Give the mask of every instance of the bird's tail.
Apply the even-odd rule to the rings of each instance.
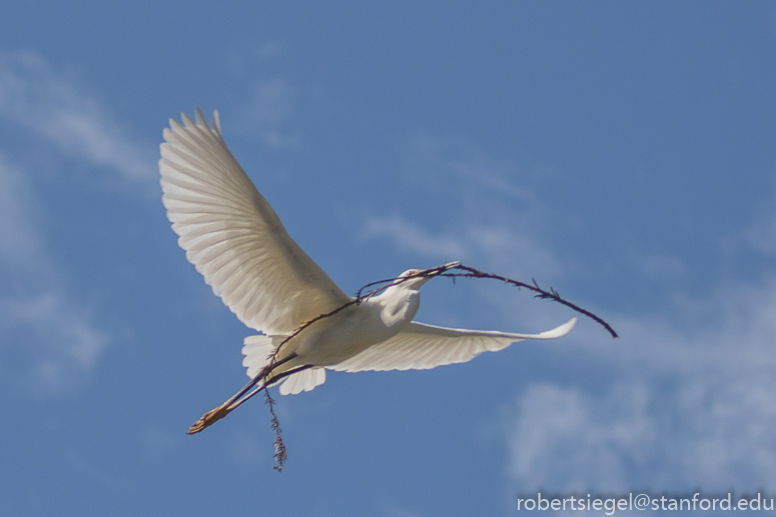
[[[252,379],[256,377],[269,364],[271,359],[277,348],[287,337],[283,335],[253,335],[245,338],[242,353],[245,356],[242,363],[246,368],[247,375]]]
[[[253,335],[245,338],[242,352],[245,357],[242,364],[247,368],[247,375],[252,379],[268,366],[272,355],[280,344],[285,340],[287,336],[279,335]],[[308,391],[325,382],[326,377],[324,368],[310,368],[291,375],[285,378],[280,390],[281,395],[297,394],[303,391]],[[269,386],[276,384],[276,382],[270,382]]]

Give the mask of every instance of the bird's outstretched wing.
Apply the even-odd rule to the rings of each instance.
[[[574,318],[568,322],[554,329],[538,334],[520,334],[491,331],[477,331],[439,327],[411,321],[408,327],[387,341],[371,347],[351,358],[339,364],[328,368],[339,371],[354,372],[372,370],[377,371],[419,369],[429,369],[443,365],[466,362],[484,352],[502,350],[514,342],[526,339],[541,340],[561,337],[569,333],[578,319]]]
[[[218,114],[214,112],[212,130],[208,126],[198,108],[195,123],[182,113],[184,126],[170,119],[170,128],[164,130],[165,143],[161,145],[160,171],[164,205],[173,229],[180,237],[178,243],[186,252],[186,257],[205,278],[206,282],[243,323],[252,328],[271,334],[289,333],[306,321],[337,308],[351,300],[300,247],[290,238],[277,215],[258,191],[231,154],[221,136]]]

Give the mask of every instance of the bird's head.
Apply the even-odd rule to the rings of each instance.
[[[408,289],[417,290],[429,280],[438,274],[446,271],[460,265],[460,262],[456,261],[440,266],[428,269],[410,269],[405,271],[399,275],[393,285],[400,285]]]

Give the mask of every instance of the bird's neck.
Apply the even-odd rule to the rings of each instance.
[[[380,308],[380,317],[384,324],[389,327],[402,327],[410,322],[414,317],[418,310],[420,301],[420,294],[417,290],[394,286],[391,286],[382,294],[372,299]]]

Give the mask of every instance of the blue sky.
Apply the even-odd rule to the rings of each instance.
[[[515,496],[540,489],[553,492],[690,491],[776,492],[776,177],[776,8],[771,2],[331,2],[314,6],[300,2],[27,2],[9,2],[0,9],[0,400],[5,422],[0,433],[0,514],[9,515],[357,515],[400,517],[515,515]],[[464,364],[420,372],[334,373],[315,391],[277,401],[290,458],[282,474],[273,471],[270,419],[260,400],[251,402],[199,436],[186,436],[188,425],[244,385],[240,343],[250,332],[217,300],[179,248],[161,205],[157,163],[162,127],[197,106],[219,110],[226,142],[297,241],[346,292],[405,270],[459,260],[473,267],[545,285],[609,320],[623,337],[614,341],[596,324],[582,320],[570,336],[550,343],[524,342]],[[461,327],[537,333],[568,320],[570,311],[496,283],[460,281],[455,285],[440,279],[424,286],[419,321]]]

